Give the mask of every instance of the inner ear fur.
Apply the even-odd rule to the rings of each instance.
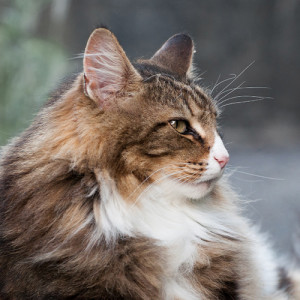
[[[103,28],[99,28],[94,31],[89,38],[85,50],[83,63],[85,84],[85,93],[92,99],[98,103],[101,107],[105,108],[110,106],[116,101],[116,97],[124,92],[131,89],[131,85],[135,84],[141,80],[141,77],[130,62],[115,36],[107,29]]]

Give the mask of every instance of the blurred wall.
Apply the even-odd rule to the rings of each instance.
[[[84,51],[86,41],[96,25],[105,24],[114,32],[130,58],[150,57],[166,39],[177,32],[188,32],[193,38],[196,46],[195,61],[204,86],[212,88],[215,84],[247,69],[233,84],[225,88],[230,81],[226,81],[215,89],[215,95],[223,89],[234,88],[241,84],[249,88],[235,90],[227,96],[228,102],[221,119],[225,135],[225,142],[231,153],[230,171],[234,169],[233,182],[245,199],[260,200],[246,205],[246,213],[274,238],[277,249],[284,251],[292,251],[292,240],[297,231],[300,208],[299,204],[300,152],[300,103],[299,99],[300,49],[300,0],[226,0],[184,0],[84,0],[0,0],[0,144],[4,144],[9,138],[22,130],[31,120],[34,114],[45,100],[47,94],[64,75],[81,71],[83,62],[75,57]],[[234,105],[230,103],[255,100],[255,96],[263,96],[265,100]]]

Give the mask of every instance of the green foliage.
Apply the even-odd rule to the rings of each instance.
[[[34,32],[38,23],[38,19],[40,11],[46,3],[46,1],[36,0],[15,0],[10,2],[7,6],[2,9],[0,28],[0,145],[4,145],[8,139],[22,131],[33,119],[33,115],[45,101],[48,92],[54,85],[64,74],[63,72],[67,69],[66,62],[66,55],[63,49],[54,43],[34,36]]]

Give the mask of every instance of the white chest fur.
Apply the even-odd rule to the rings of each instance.
[[[246,271],[247,276],[249,276],[249,286],[244,288],[248,296],[249,290],[254,292],[254,299],[258,295],[266,297],[275,293],[278,283],[278,276],[272,255],[268,249],[268,245],[239,217],[235,210],[222,204],[216,205],[216,199],[209,195],[197,200],[192,200],[182,196],[175,190],[165,185],[155,185],[140,196],[135,203],[126,202],[118,192],[112,181],[107,182],[101,178],[101,200],[98,208],[99,218],[99,230],[94,236],[97,240],[103,235],[108,242],[115,240],[121,235],[133,237],[140,235],[153,239],[157,245],[164,247],[165,251],[164,256],[168,276],[164,279],[164,299],[171,300],[175,299],[186,300],[202,299],[201,295],[196,293],[187,279],[196,261],[209,262],[209,257],[203,252],[199,258],[199,250],[210,242],[216,243],[222,247],[226,241],[226,236],[230,238],[241,238],[240,234],[248,240],[247,253],[250,273]],[[226,187],[222,196],[231,199],[236,196]],[[252,284],[253,277],[256,283]]]
[[[102,180],[101,191],[101,203],[99,209],[101,224],[99,224],[102,232],[107,240],[114,240],[120,235],[134,236],[141,235],[155,240],[157,245],[162,246],[166,249],[165,258],[167,262],[167,273],[170,275],[165,279],[164,286],[165,299],[200,299],[187,280],[188,274],[192,270],[198,254],[198,247],[204,244],[208,241],[217,241],[216,233],[227,236],[235,236],[233,229],[232,231],[234,218],[228,217],[224,217],[224,211],[219,210],[209,205],[210,199],[203,198],[201,201],[194,201],[181,197],[172,193],[163,193],[161,186],[156,186],[144,193],[142,197],[138,198],[138,202],[129,204],[122,198],[112,183],[109,184]]]

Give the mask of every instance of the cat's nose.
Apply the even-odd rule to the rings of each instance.
[[[229,160],[229,156],[228,154],[224,154],[219,156],[214,156],[214,158],[219,164],[221,168],[221,169],[225,167]]]

